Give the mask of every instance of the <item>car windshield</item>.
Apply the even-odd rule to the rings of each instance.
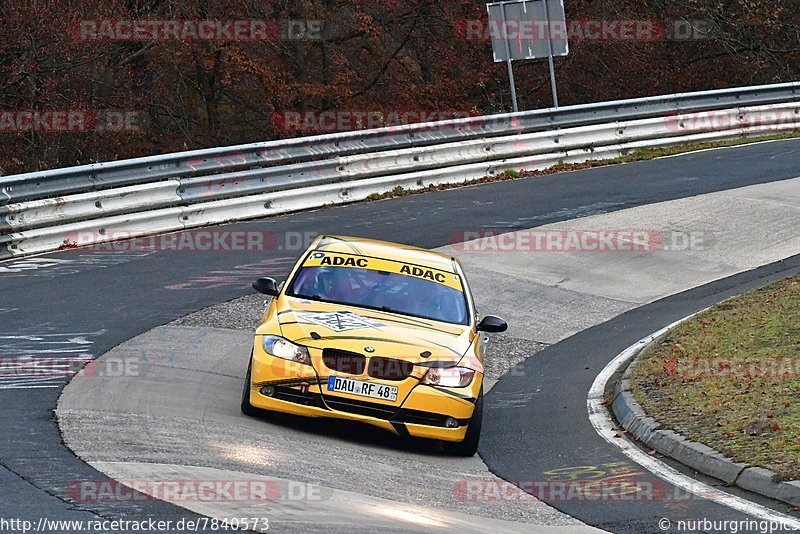
[[[317,267],[301,267],[294,279],[289,292],[290,296],[325,302],[349,305],[386,311],[455,324],[469,324],[465,297],[462,291],[438,282],[419,277],[396,273],[353,267]]]

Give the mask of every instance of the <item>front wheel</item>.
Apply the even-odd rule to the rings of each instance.
[[[246,375],[241,402],[241,410],[244,415],[251,416],[258,416],[261,412],[250,403],[250,396],[252,385],[251,386],[252,363],[252,354]]]
[[[470,457],[477,453],[478,446],[481,432],[483,409],[483,392],[482,387],[477,398],[474,411],[469,423],[465,438],[460,442],[444,442],[444,451],[450,454],[458,456]]]

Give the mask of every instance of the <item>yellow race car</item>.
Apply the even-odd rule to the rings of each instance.
[[[287,282],[279,287],[273,278],[261,278],[252,285],[259,292],[273,297],[258,329],[242,395],[241,412],[255,417],[265,410],[305,416],[338,418],[366,422],[400,435],[440,440],[451,454],[470,456],[477,451],[481,428],[484,342],[480,332],[503,332],[508,325],[499,317],[487,316],[479,322],[460,263],[455,258],[421,249],[391,243],[344,237],[319,236],[294,266]]]

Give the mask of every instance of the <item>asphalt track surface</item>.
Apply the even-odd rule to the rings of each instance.
[[[479,228],[521,229],[604,212],[800,176],[799,142],[785,141],[694,154],[679,157],[494,184],[284,216],[224,227],[239,230],[267,229],[279,237],[296,233],[348,234],[404,242],[428,248],[447,245],[457,232]],[[212,304],[248,294],[250,281],[260,274],[285,275],[298,252],[277,250],[269,252],[191,253],[150,252],[99,254],[78,250],[0,263],[0,357],[31,355],[96,356],[145,331]],[[740,274],[732,281],[724,281],[648,306],[562,342],[548,350],[545,356],[573,366],[577,363],[562,355],[591,352],[591,363],[578,368],[547,366],[534,370],[543,376],[540,383],[556,389],[547,402],[526,398],[510,407],[505,396],[534,388],[531,377],[502,379],[488,398],[488,422],[480,451],[492,470],[507,479],[537,481],[548,458],[558,457],[557,465],[600,466],[619,457],[585,425],[585,398],[591,381],[611,357],[644,334],[726,295],[766,281]],[[64,381],[55,380],[46,388],[18,383],[0,384],[2,428],[0,439],[0,517],[35,519],[151,516],[163,519],[192,517],[184,510],[160,502],[99,503],[73,503],[68,490],[77,479],[101,480],[105,477],[77,459],[62,443],[52,413]],[[585,522],[615,531],[657,531],[658,504],[603,506],[574,503],[551,503]],[[698,499],[690,503],[693,517],[738,517],[734,512]],[[583,411],[580,419],[571,411],[579,406]],[[607,340],[590,338],[605,333]]]

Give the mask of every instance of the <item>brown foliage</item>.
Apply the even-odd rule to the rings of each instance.
[[[261,141],[296,134],[281,130],[273,114],[288,110],[357,110],[370,111],[417,110],[486,114],[510,110],[505,65],[491,63],[491,44],[486,40],[467,40],[459,29],[467,19],[486,19],[485,3],[470,0],[188,0],[15,0],[1,3],[0,48],[0,110],[122,110],[138,112],[148,118],[139,131],[62,133],[1,131],[0,174],[5,174],[180,150]],[[730,86],[790,81],[798,78],[800,14],[792,0],[688,0],[684,2],[648,1],[566,0],[568,19],[706,19],[713,33],[709,39],[696,41],[638,41],[572,42],[570,56],[556,60],[561,105]],[[195,40],[119,41],[81,39],[75,27],[89,19],[136,20],[274,20],[283,32],[288,21],[324,21],[318,39],[273,39],[256,41]],[[550,105],[548,70],[544,61],[516,62],[520,100],[526,110]]]

